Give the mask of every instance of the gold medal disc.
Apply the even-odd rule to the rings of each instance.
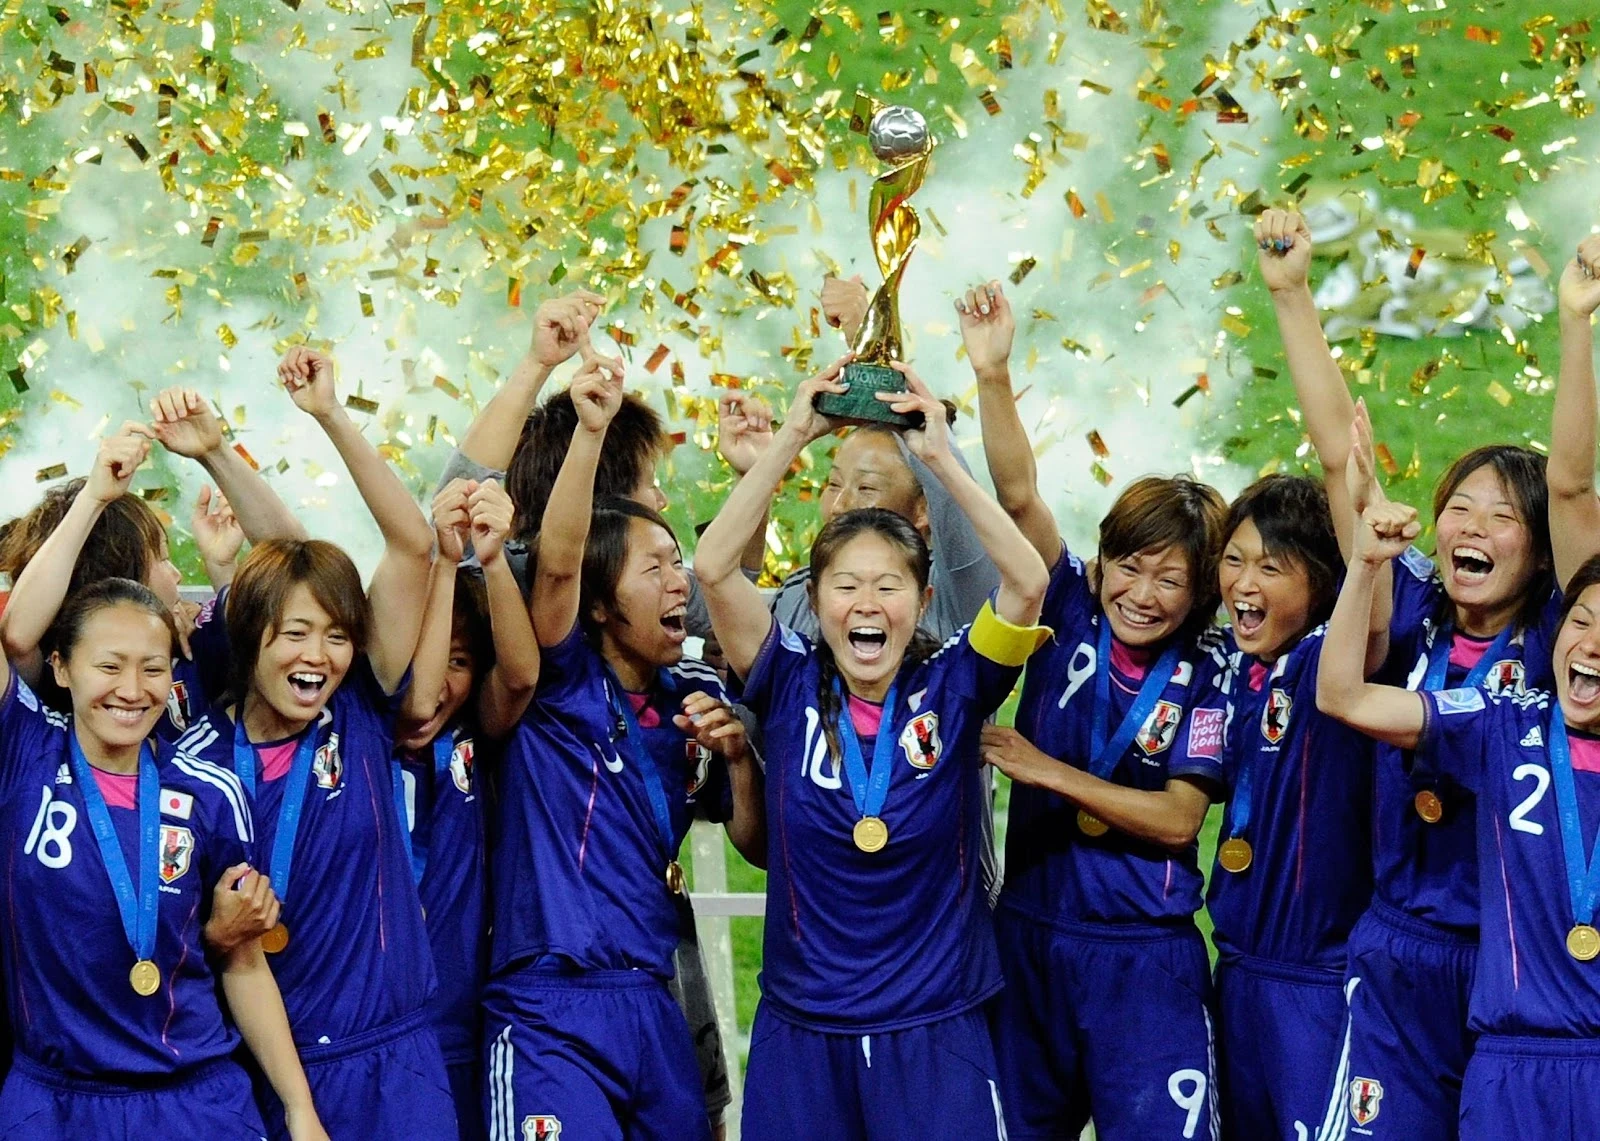
[[[1414,800],[1414,807],[1417,814],[1423,821],[1429,824],[1437,824],[1442,820],[1444,813],[1443,805],[1440,798],[1434,791],[1425,789],[1416,793]]]
[[[863,852],[874,853],[883,849],[888,842],[889,832],[886,824],[881,818],[874,816],[866,816],[857,821],[853,830],[854,844]]]
[[[161,977],[158,967],[150,960],[138,960],[130,970],[129,978],[132,988],[138,995],[147,997],[155,994],[160,987]]]
[[[280,922],[260,937],[260,942],[264,951],[271,954],[281,953],[287,946],[289,942],[289,932],[286,926]]]
[[[1077,814],[1076,820],[1078,828],[1088,837],[1100,837],[1108,833],[1109,826],[1085,810],[1080,809]]]
[[[1587,962],[1593,960],[1600,955],[1600,931],[1588,924],[1576,924],[1569,932],[1566,939],[1566,945],[1569,953],[1576,961]]]
[[[1218,850],[1218,861],[1224,870],[1235,874],[1242,873],[1250,867],[1253,859],[1253,850],[1248,841],[1240,838],[1230,838],[1222,843]]]
[[[665,873],[665,880],[670,892],[676,895],[684,894],[685,878],[683,868],[677,861],[673,860],[668,862]]]

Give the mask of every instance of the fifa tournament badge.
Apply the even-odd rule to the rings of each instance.
[[[903,360],[902,333],[898,304],[901,277],[920,234],[920,217],[907,201],[921,186],[935,142],[922,115],[910,107],[893,105],[877,108],[868,120],[859,109],[866,97],[858,95],[858,112],[852,119],[852,128],[864,128],[873,154],[890,168],[874,180],[869,200],[869,223],[874,254],[885,280],[870,299],[867,312],[852,347],[855,359],[845,366],[842,378],[851,391],[843,394],[823,393],[814,400],[817,410],[827,416],[854,423],[874,422],[899,427],[920,427],[921,416],[897,413],[875,397],[878,392],[903,392],[907,388],[903,375],[889,366],[890,361]]]

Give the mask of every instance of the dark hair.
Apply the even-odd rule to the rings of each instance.
[[[1436,524],[1451,498],[1470,474],[1486,466],[1492,468],[1521,514],[1530,538],[1529,557],[1535,568],[1523,597],[1518,619],[1522,626],[1536,625],[1543,608],[1556,588],[1549,522],[1545,457],[1521,447],[1501,444],[1479,447],[1462,455],[1441,475],[1434,492],[1432,505]],[[1447,598],[1441,605],[1452,605]]]
[[[265,637],[276,630],[290,595],[298,585],[304,584],[332,621],[348,635],[358,655],[366,651],[372,618],[358,570],[345,552],[334,544],[320,540],[273,539],[256,544],[240,564],[228,593],[225,615],[233,655],[229,694],[233,701],[242,701],[249,690]]]
[[[1246,519],[1254,522],[1267,554],[1295,561],[1307,574],[1311,597],[1309,630],[1326,621],[1336,600],[1338,584],[1344,566],[1333,527],[1326,493],[1321,482],[1308,477],[1274,473],[1258,480],[1245,489],[1230,506],[1224,533],[1229,540]]]
[[[50,628],[46,641],[64,662],[70,659],[90,619],[101,611],[120,605],[128,605],[147,612],[160,620],[169,634],[169,651],[175,655],[179,644],[178,630],[171,610],[143,583],[120,577],[111,577],[99,581],[71,595],[62,606]]]
[[[812,545],[809,563],[810,571],[807,589],[814,611],[819,584],[834,559],[847,544],[864,534],[877,534],[905,558],[916,582],[919,599],[929,583],[932,564],[931,552],[919,531],[900,514],[882,508],[871,507],[851,510],[835,517],[824,526]],[[818,708],[830,756],[837,764],[843,756],[836,726],[843,710],[835,685],[840,676],[833,652],[819,635],[814,648],[819,665]],[[931,656],[939,647],[939,641],[918,626],[907,647],[901,666],[917,664]]]
[[[1184,474],[1172,477],[1146,476],[1126,486],[1099,525],[1098,563],[1104,563],[1170,547],[1182,549],[1189,566],[1192,607],[1182,627],[1186,634],[1195,633],[1213,623],[1220,600],[1217,569],[1223,544],[1231,529],[1224,530],[1228,515],[1228,504],[1213,487]]]
[[[545,508],[579,422],[569,391],[562,391],[537,408],[526,421],[506,476],[506,490],[515,508],[514,529],[516,537],[526,540],[539,532]],[[594,479],[595,497],[610,496],[625,498],[632,495],[668,444],[659,415],[634,393],[627,393],[608,427]]]
[[[166,532],[155,512],[138,496],[128,492],[109,502],[89,533],[76,560],[68,586],[69,595],[107,578],[119,577],[145,584],[166,540]],[[13,523],[0,544],[0,571],[9,574],[14,582],[61,522],[87,482],[79,477],[48,491],[40,503]]]
[[[631,523],[637,519],[658,526],[677,542],[676,536],[668,522],[658,513],[631,499],[613,495],[597,499],[591,518],[582,567],[579,619],[586,636],[598,647],[599,628],[592,615],[597,606],[623,621],[617,609],[616,590],[628,558]],[[529,567],[536,566],[537,550],[530,555]]]
[[[1573,575],[1564,591],[1557,628],[1564,624],[1571,611],[1585,590],[1600,583],[1600,555],[1595,555],[1586,560]]]
[[[495,662],[495,654],[491,625],[489,619],[486,589],[481,573],[462,570],[457,573],[453,601],[451,638],[463,641],[472,655],[474,664],[474,694],[478,684]]]

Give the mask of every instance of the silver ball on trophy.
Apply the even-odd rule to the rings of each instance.
[[[872,118],[868,130],[868,141],[873,154],[882,162],[897,163],[927,152],[929,139],[928,125],[923,115],[910,107],[892,105],[881,108]]]

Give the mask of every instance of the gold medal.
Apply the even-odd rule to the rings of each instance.
[[[1218,850],[1218,862],[1224,870],[1235,874],[1242,873],[1250,867],[1253,859],[1253,850],[1248,841],[1240,838],[1230,838],[1223,842]]]
[[[1077,814],[1076,821],[1079,830],[1088,837],[1098,837],[1106,835],[1109,831],[1109,826],[1090,813],[1086,810],[1080,809]]]
[[[1569,932],[1566,938],[1566,945],[1569,953],[1576,961],[1587,962],[1593,960],[1600,955],[1600,931],[1588,924],[1576,924]]]
[[[263,950],[270,954],[276,954],[282,952],[287,946],[289,942],[289,932],[286,926],[280,922],[261,936],[260,941]]]
[[[1414,806],[1418,816],[1425,822],[1429,824],[1437,824],[1442,820],[1444,813],[1443,805],[1439,796],[1431,790],[1425,789],[1416,793],[1414,800]]]
[[[684,894],[685,878],[683,868],[675,859],[667,863],[665,874],[665,880],[670,892],[676,895]]]
[[[857,821],[853,830],[854,843],[862,852],[873,853],[880,851],[887,845],[889,833],[886,823],[880,818],[875,816],[866,816]]]
[[[150,960],[139,960],[132,967],[129,974],[129,980],[133,990],[141,996],[147,997],[155,994],[160,987],[161,977],[158,967]]]

